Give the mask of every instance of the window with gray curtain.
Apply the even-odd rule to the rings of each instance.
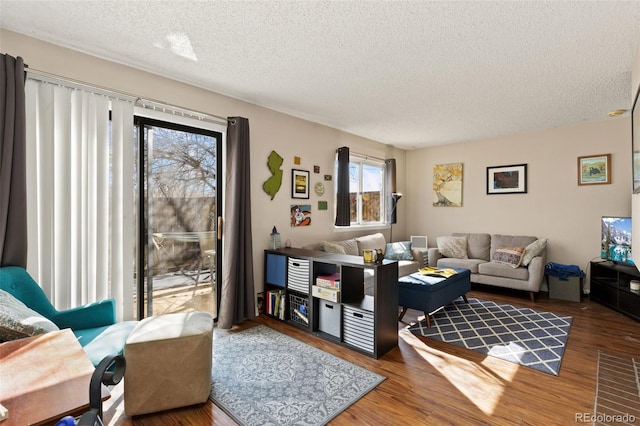
[[[360,154],[350,153],[348,147],[338,148],[336,165],[337,183],[336,208],[336,226],[351,226],[385,224],[389,223],[387,218],[389,210],[387,182],[387,166],[383,160]]]

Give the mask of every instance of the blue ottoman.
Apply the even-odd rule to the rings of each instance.
[[[453,268],[457,273],[447,278],[423,275],[419,272],[401,277],[399,279],[399,304],[402,308],[398,321],[402,320],[408,308],[423,311],[427,322],[427,327],[431,327],[430,314],[453,301],[462,295],[465,302],[468,302],[465,294],[471,289],[470,280],[470,270],[461,268]]]

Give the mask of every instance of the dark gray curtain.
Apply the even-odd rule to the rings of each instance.
[[[340,147],[337,151],[337,160],[338,164],[337,179],[336,215],[335,224],[337,226],[350,226],[350,191],[349,168],[349,147]]]
[[[396,191],[396,159],[387,159],[385,162],[385,189],[386,199],[385,203],[386,221],[387,224],[396,224],[396,204],[393,195]]]
[[[218,324],[220,328],[227,329],[246,320],[255,318],[255,297],[252,248],[251,205],[250,169],[250,148],[249,125],[248,119],[240,117],[229,118],[226,143],[227,151],[226,157],[225,206],[225,221],[223,227],[223,271]]]
[[[0,67],[0,173],[0,266],[20,266],[26,268],[27,256],[26,180],[26,144],[24,62],[21,57],[15,58],[4,53],[1,57],[2,63]]]

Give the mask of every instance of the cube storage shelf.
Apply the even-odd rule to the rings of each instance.
[[[594,300],[622,313],[636,320],[640,321],[640,291],[631,290],[630,285],[630,280],[640,280],[640,273],[635,266],[631,266],[618,264],[608,261],[592,261],[590,265],[590,299]]]
[[[385,260],[382,264],[366,264],[360,256],[339,255],[294,248],[284,248],[275,250],[265,250],[265,291],[285,288],[289,305],[284,321],[325,339],[373,357],[378,358],[398,345],[397,317],[398,313],[398,262]],[[311,290],[318,276],[329,276],[339,274],[339,288],[336,301],[314,296]],[[373,294],[365,294],[365,279],[373,281]],[[331,297],[335,298],[335,291]]]

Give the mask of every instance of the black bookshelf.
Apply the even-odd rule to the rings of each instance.
[[[293,248],[287,249],[265,250],[265,291],[272,289],[284,280],[284,287],[289,305],[286,317],[276,318],[295,326],[299,327],[324,339],[344,346],[377,359],[398,345],[397,317],[398,313],[398,261],[384,261],[380,264],[365,263],[361,256],[339,255]],[[314,297],[313,288],[318,276],[339,273],[340,278],[339,291],[335,297]],[[274,280],[274,268],[279,269],[282,265],[286,265],[284,272],[278,271],[279,280]],[[365,294],[365,280],[369,280],[373,283],[369,294]],[[302,288],[300,276],[307,272],[306,288]],[[297,308],[304,303],[304,313]]]

